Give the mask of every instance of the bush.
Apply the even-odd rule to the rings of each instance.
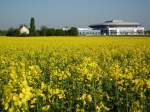
[[[73,36],[77,36],[78,35],[78,31],[77,28],[73,27],[71,27],[67,32],[68,35]]]
[[[20,34],[20,33],[18,29],[10,28],[7,33],[7,36],[19,36]]]
[[[0,30],[0,36],[5,36],[7,32],[3,30]]]

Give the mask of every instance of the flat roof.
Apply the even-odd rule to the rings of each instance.
[[[139,23],[135,22],[128,22],[121,20],[112,20],[110,21],[106,21],[103,23],[90,25],[89,27],[93,28],[100,27],[134,27],[141,26]]]

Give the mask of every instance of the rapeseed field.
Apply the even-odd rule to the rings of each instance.
[[[149,112],[150,110],[150,38],[140,37],[31,37],[0,37],[0,111],[5,112]]]

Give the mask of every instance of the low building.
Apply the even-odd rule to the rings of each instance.
[[[78,35],[81,36],[94,36],[101,35],[101,31],[99,30],[95,30],[92,28],[77,28],[78,32]],[[69,27],[65,27],[61,29],[64,31],[67,31],[71,29]]]
[[[89,27],[93,29],[94,30],[99,30],[101,33],[101,35],[143,35],[144,33],[144,27],[141,26],[141,24],[133,22],[128,22],[121,20],[113,20],[109,21],[105,21],[104,23],[91,25]]]
[[[78,30],[78,34],[81,36],[92,36],[101,35],[101,31],[99,30],[94,30],[91,28],[77,28]]]
[[[29,28],[25,25],[21,25],[19,29],[20,33],[20,34],[24,34],[28,35],[29,33]]]

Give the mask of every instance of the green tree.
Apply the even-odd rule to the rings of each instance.
[[[78,31],[76,27],[71,27],[68,31],[68,35],[73,36],[78,36]]]
[[[30,35],[33,36],[35,35],[36,31],[35,32],[36,26],[35,25],[35,21],[34,17],[31,17],[30,24]]]
[[[47,36],[47,28],[48,30],[47,26],[42,26],[40,30],[40,35],[43,36]]]
[[[0,30],[0,36],[5,36],[7,32],[8,31],[2,30]]]
[[[19,30],[14,28],[10,28],[7,32],[7,36],[19,36],[20,33]]]
[[[64,36],[65,34],[65,32],[61,29],[56,29],[55,34],[57,36]]]
[[[144,35],[150,35],[150,30],[146,30],[144,33],[146,34]]]
[[[56,30],[53,28],[48,28],[47,31],[47,36],[52,36],[56,35]]]

